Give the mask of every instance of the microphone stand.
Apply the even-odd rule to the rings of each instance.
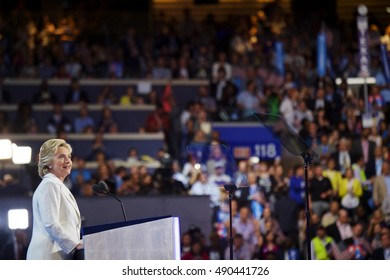
[[[309,196],[308,185],[309,187],[308,180],[308,166],[311,164],[312,160],[312,156],[308,153],[302,153],[302,155],[304,162],[305,182],[305,189],[306,203],[305,207],[306,217],[306,231],[307,259],[309,260],[313,259],[311,257],[311,246],[310,227],[311,215],[310,211],[309,202]]]
[[[124,218],[125,221],[127,221],[127,218],[123,203],[121,200],[111,193],[109,192],[106,193],[106,194],[112,197],[118,201],[119,201],[119,202],[121,206],[122,211]]]
[[[122,211],[124,218],[125,221],[127,221],[126,211],[125,211],[123,203],[121,200],[109,191],[107,186],[103,181],[98,183],[100,184],[98,185],[93,185],[92,188],[93,192],[97,194],[109,195],[110,196],[117,200],[120,203]]]
[[[233,235],[232,216],[232,200],[234,191],[237,190],[237,186],[234,184],[227,184],[225,185],[224,186],[225,190],[227,190],[229,195],[228,194],[229,208],[229,236],[228,238],[229,244],[230,260],[233,260]]]

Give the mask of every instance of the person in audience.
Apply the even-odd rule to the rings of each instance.
[[[340,209],[340,205],[339,201],[335,200],[334,200],[330,202],[330,204],[329,211],[325,212],[321,218],[321,225],[325,227],[325,228],[330,225],[336,222],[338,218],[338,213]]]
[[[234,235],[233,242],[233,260],[250,260],[251,258],[252,253],[250,247],[246,244],[242,234],[237,233]],[[226,247],[224,255],[225,255],[225,259],[228,260],[230,259],[230,247]]]
[[[34,106],[40,104],[56,104],[62,100],[67,105],[88,105],[90,100],[106,106],[117,103],[114,93],[126,90],[119,101],[122,106],[149,104],[157,107],[147,118],[130,120],[141,124],[140,132],[164,132],[164,144],[173,159],[182,164],[184,178],[173,168],[167,168],[169,175],[161,182],[161,172],[156,175],[136,172],[122,178],[123,194],[132,195],[186,194],[200,183],[195,161],[186,159],[186,145],[222,143],[229,147],[230,140],[213,139],[211,121],[238,121],[241,101],[249,108],[282,115],[319,157],[313,159],[314,167],[309,169],[311,203],[313,212],[309,240],[316,235],[317,229],[322,223],[328,229],[338,225],[344,237],[348,235],[348,226],[341,222],[337,211],[349,210],[349,224],[363,223],[374,250],[380,248],[381,238],[390,221],[390,191],[388,174],[389,144],[390,96],[384,72],[381,68],[379,52],[372,52],[369,63],[376,80],[369,93],[368,105],[373,117],[371,127],[362,116],[366,106],[363,93],[347,83],[347,77],[358,77],[358,67],[350,58],[354,56],[353,40],[346,41],[354,31],[344,27],[342,39],[332,40],[341,27],[336,20],[332,30],[327,30],[332,55],[325,78],[318,78],[313,58],[305,54],[312,53],[312,45],[307,38],[307,26],[316,26],[316,19],[309,25],[300,24],[306,17],[295,17],[288,24],[283,16],[277,19],[267,6],[264,11],[268,20],[256,22],[259,30],[266,30],[269,41],[285,36],[285,74],[281,75],[268,67],[272,61],[271,49],[242,36],[251,32],[252,25],[242,25],[236,30],[226,31],[227,25],[211,17],[197,21],[187,13],[184,21],[179,21],[179,32],[164,19],[151,23],[162,28],[147,38],[135,36],[137,28],[131,26],[122,35],[113,24],[104,22],[105,34],[118,34],[110,37],[113,49],[96,40],[100,35],[81,24],[77,15],[62,20],[58,30],[49,20],[52,15],[45,16],[40,31],[33,12],[23,5],[17,8],[20,14],[31,13],[26,36],[13,36],[13,32],[2,32],[2,53],[0,57],[0,105],[0,132],[22,134],[47,132],[56,134],[58,138],[69,139],[77,146],[78,142],[71,133],[111,133],[114,139],[121,131],[124,120],[113,120],[110,116],[104,120],[100,131],[99,119],[81,120],[76,130],[75,116],[66,122],[62,110],[54,107],[50,120],[40,118],[41,114],[48,116],[47,106]],[[298,248],[304,257],[305,226],[304,199],[302,168],[292,173],[289,160],[283,157],[279,168],[271,160],[266,159],[244,172],[249,184],[234,180],[241,188],[235,194],[240,206],[249,204],[257,221],[261,221],[262,235],[272,230],[284,260],[287,251],[280,239],[276,220],[262,220],[264,212],[274,217],[279,216],[277,191],[289,181],[291,191],[303,211],[297,219],[299,229]],[[158,87],[151,89],[149,93],[137,93],[133,82],[125,80],[127,77],[145,79],[186,79],[186,83],[165,80],[167,95]],[[332,235],[337,246],[332,246],[331,259],[357,259],[359,246],[337,242],[337,235]],[[349,191],[352,179],[341,182],[341,174],[349,174],[349,168],[353,168],[355,177],[360,181],[363,191],[356,209],[345,203],[345,198],[356,192],[356,187]],[[225,191],[218,192],[220,209],[217,222],[211,227],[224,239],[227,235],[227,229],[223,222],[228,215]],[[108,161],[108,150],[98,141],[92,144],[93,156],[85,158],[101,166],[107,162],[112,174],[116,167],[113,161]],[[73,173],[63,181],[65,186],[86,195],[91,195],[91,186],[96,181],[75,177]],[[14,21],[12,12],[4,11],[0,25],[25,30],[25,21]],[[243,93],[247,83],[253,97],[238,97],[238,92]],[[267,242],[256,234],[259,252]],[[7,106],[13,102],[18,106],[18,111],[13,115]],[[343,76],[342,83],[336,87],[333,81],[335,76]],[[103,90],[94,97],[87,95],[99,86]],[[371,30],[370,39],[379,41],[380,34]],[[28,86],[20,85],[17,79],[36,78],[40,80],[23,80]],[[323,166],[322,176],[316,173],[316,163]],[[171,81],[175,91],[175,101],[172,97]],[[295,32],[295,26],[301,26],[302,32]],[[329,194],[327,184],[328,178],[332,186]],[[13,176],[15,182],[21,183],[17,176]],[[215,199],[218,193],[208,193]],[[353,226],[353,238],[358,239]],[[162,101],[162,115],[158,112]],[[103,22],[97,18],[96,26]],[[189,186],[183,187],[186,178]],[[269,6],[279,6],[278,1]],[[112,83],[104,79],[116,79]],[[60,36],[58,45],[55,36]],[[267,258],[276,258],[274,253]]]
[[[74,160],[75,164],[75,168],[71,171],[70,177],[72,182],[72,186],[76,189],[77,189],[80,195],[85,185],[90,183],[92,179],[92,171],[87,168],[85,159],[81,157],[76,157]]]
[[[297,239],[298,237],[298,220],[299,206],[297,202],[288,196],[288,190],[289,189],[285,188],[278,191],[276,195],[276,201],[274,207],[274,215],[280,226],[281,230],[285,236],[289,236],[290,238]]]
[[[317,228],[316,235],[311,241],[311,245],[312,253],[311,251],[312,259],[315,260],[329,260],[333,258],[332,251],[332,246],[334,246],[334,241],[332,237],[328,235],[324,227],[322,226],[321,226]]]
[[[70,104],[87,103],[89,102],[89,98],[87,93],[82,89],[81,88],[79,81],[77,78],[73,78],[71,81],[70,85],[65,97],[65,103]]]
[[[192,242],[190,251],[184,254],[181,259],[184,260],[209,260],[209,256],[202,244],[199,240],[196,240]]]
[[[381,241],[382,247],[375,249],[373,252],[371,259],[376,260],[390,260],[390,233],[383,233],[381,236]]]
[[[119,100],[119,104],[123,106],[130,106],[134,104],[135,104],[135,90],[133,86],[128,86],[125,91],[121,96]]]
[[[118,121],[114,118],[111,107],[105,106],[102,109],[101,113],[101,117],[98,124],[97,128],[99,133],[108,133],[111,131],[112,127],[118,127]]]
[[[29,134],[38,132],[38,125],[37,120],[33,113],[33,108],[31,103],[27,102],[20,102],[18,105],[17,109],[17,113],[13,122],[11,130],[14,133],[25,133]]]
[[[363,193],[362,185],[358,179],[354,177],[352,168],[347,168],[345,175],[341,182],[338,194],[341,202],[341,206],[346,209],[350,212],[350,216],[352,216],[353,211],[358,207],[361,202],[360,199]]]
[[[365,235],[364,226],[362,223],[357,223],[352,227],[353,233],[353,243],[347,247],[347,251],[352,254],[352,255],[351,259],[358,260],[362,260],[369,259],[371,256],[373,252],[371,245],[367,239]]]
[[[386,197],[390,195],[390,164],[388,161],[384,161],[382,165],[382,171],[381,175],[374,178],[373,187],[373,192],[372,196],[375,208],[376,207],[381,207],[382,204]]]
[[[344,209],[340,209],[338,214],[338,218],[336,222],[326,227],[326,231],[329,236],[333,238],[334,242],[337,244],[341,251],[345,250],[346,249],[348,245],[352,244],[352,242],[353,232],[352,227],[349,221],[350,219],[348,213],[348,211]]]
[[[58,102],[58,98],[57,97],[52,91],[49,87],[47,80],[42,80],[41,83],[39,90],[34,95],[32,101],[35,104],[54,104]]]
[[[97,98],[97,104],[105,105],[105,106],[117,104],[117,99],[113,90],[111,86],[105,85],[107,86],[103,86],[100,93]]]
[[[302,165],[298,165],[293,168],[293,174],[290,178],[289,183],[289,194],[290,198],[294,200],[301,208],[303,208],[305,203],[305,188],[304,173],[304,169]]]
[[[95,128],[95,120],[90,116],[89,109],[87,104],[81,104],[79,108],[79,115],[74,119],[74,123],[73,125],[75,134],[76,133],[84,133],[88,132],[88,128],[94,130]]]
[[[104,181],[107,185],[110,192],[110,193],[115,194],[117,189],[115,177],[112,168],[108,162],[103,162],[98,165],[96,173],[92,175],[92,180],[93,184],[97,184],[101,181]]]
[[[59,260],[74,259],[77,250],[83,250],[83,244],[80,238],[81,226],[81,217],[77,203],[70,191],[63,183],[64,179],[71,173],[72,165],[71,155],[72,149],[70,145],[61,139],[49,139],[40,147],[39,157],[38,172],[43,180],[33,194],[33,230],[31,239],[27,253],[27,259],[45,260]]]
[[[350,146],[349,142],[350,142],[348,139],[344,138],[339,142],[337,151],[332,154],[331,157],[335,159],[336,166],[335,168],[341,172],[343,174],[344,174],[346,169],[352,166],[353,162],[353,159],[350,150],[349,146]]]
[[[311,192],[311,201],[312,211],[322,217],[323,213],[329,210],[329,204],[333,191],[331,183],[328,178],[323,176],[323,169],[321,165],[316,165],[314,168],[314,177],[310,181],[309,187]]]
[[[67,116],[63,114],[63,107],[61,103],[54,103],[53,106],[52,113],[48,120],[47,119],[46,128],[47,132],[51,134],[55,134],[59,132],[59,131],[63,131],[66,133],[71,133],[73,130],[73,126],[72,122]]]

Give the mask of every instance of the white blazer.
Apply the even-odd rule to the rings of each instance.
[[[76,201],[74,197],[67,187],[59,180],[61,179],[50,173],[45,175],[34,193],[32,201],[33,215],[33,228],[31,241],[28,248],[27,259],[49,260],[58,259],[70,259],[74,256],[71,253],[76,246],[81,242],[80,238],[81,220],[79,209]]]

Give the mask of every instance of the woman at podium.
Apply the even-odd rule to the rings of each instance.
[[[70,174],[72,167],[71,153],[72,149],[70,145],[61,139],[49,139],[41,146],[39,154],[38,172],[42,180],[34,193],[32,201],[33,207],[33,229],[31,241],[28,248],[27,259],[49,260],[64,259],[74,259],[74,256],[78,254],[83,247],[80,236],[81,220],[79,209],[76,201],[69,189],[63,183],[65,178]]]

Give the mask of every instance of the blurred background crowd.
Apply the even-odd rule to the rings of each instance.
[[[12,105],[6,81],[18,79],[38,79],[41,83],[40,91],[27,94],[30,98],[18,104],[18,112],[12,120],[6,110],[0,110],[0,134],[31,134],[48,133],[64,138],[70,133],[93,134],[95,140],[88,157],[73,156],[73,170],[66,183],[76,196],[93,196],[90,186],[104,180],[112,193],[121,196],[154,195],[209,195],[212,232],[204,232],[199,228],[191,228],[182,237],[182,259],[229,259],[227,242],[229,223],[227,194],[222,185],[233,183],[239,187],[233,199],[234,256],[238,259],[306,259],[305,240],[311,240],[313,259],[390,259],[390,77],[386,76],[380,45],[384,44],[390,54],[390,22],[381,22],[369,13],[368,35],[370,76],[375,78],[375,83],[368,85],[366,97],[364,84],[350,86],[348,79],[360,76],[359,51],[356,24],[339,20],[334,12],[306,14],[284,10],[279,1],[272,1],[255,14],[231,15],[224,20],[216,20],[211,11],[205,18],[195,19],[189,9],[184,9],[178,18],[169,18],[162,9],[146,24],[153,28],[141,27],[125,17],[114,20],[102,8],[92,7],[95,2],[62,1],[62,12],[54,15],[31,9],[25,0],[12,5],[5,1],[0,16],[0,105]],[[305,205],[305,181],[303,164],[298,160],[293,166],[280,158],[268,161],[251,158],[236,161],[237,172],[226,172],[226,157],[219,145],[229,146],[212,127],[213,122],[238,122],[246,120],[252,112],[280,114],[317,155],[308,169],[311,219],[310,236],[306,236]],[[155,168],[148,168],[135,147],[125,150],[123,160],[132,166],[117,164],[106,151],[103,135],[121,133],[121,122],[131,121],[139,123],[138,134],[163,132],[165,143],[152,159],[160,164]],[[90,99],[78,82],[86,79],[140,79],[165,81],[164,90],[159,92],[152,88],[147,94],[141,94],[132,86],[116,96],[110,86],[103,86],[93,99],[103,108],[99,120],[89,115]],[[207,84],[199,86],[197,96],[185,106],[178,106],[171,84],[175,80],[206,80]],[[144,119],[126,120],[112,118],[112,105],[130,106],[153,105],[155,109]],[[317,36],[320,31],[326,35],[327,62],[325,75],[319,76],[317,70]],[[32,105],[43,104],[54,106],[50,118],[45,119],[45,130],[37,128]],[[199,164],[185,148],[189,145],[203,145],[211,149],[209,161]],[[61,97],[49,86],[52,79],[69,80],[67,96]],[[15,194],[11,173],[0,180],[0,195]],[[62,107],[71,104],[79,105],[79,114],[72,119],[63,117]],[[283,67],[278,66],[275,51],[277,43],[283,44]],[[34,187],[19,186],[19,195],[31,195]],[[89,161],[97,164],[95,169],[85,168]]]

